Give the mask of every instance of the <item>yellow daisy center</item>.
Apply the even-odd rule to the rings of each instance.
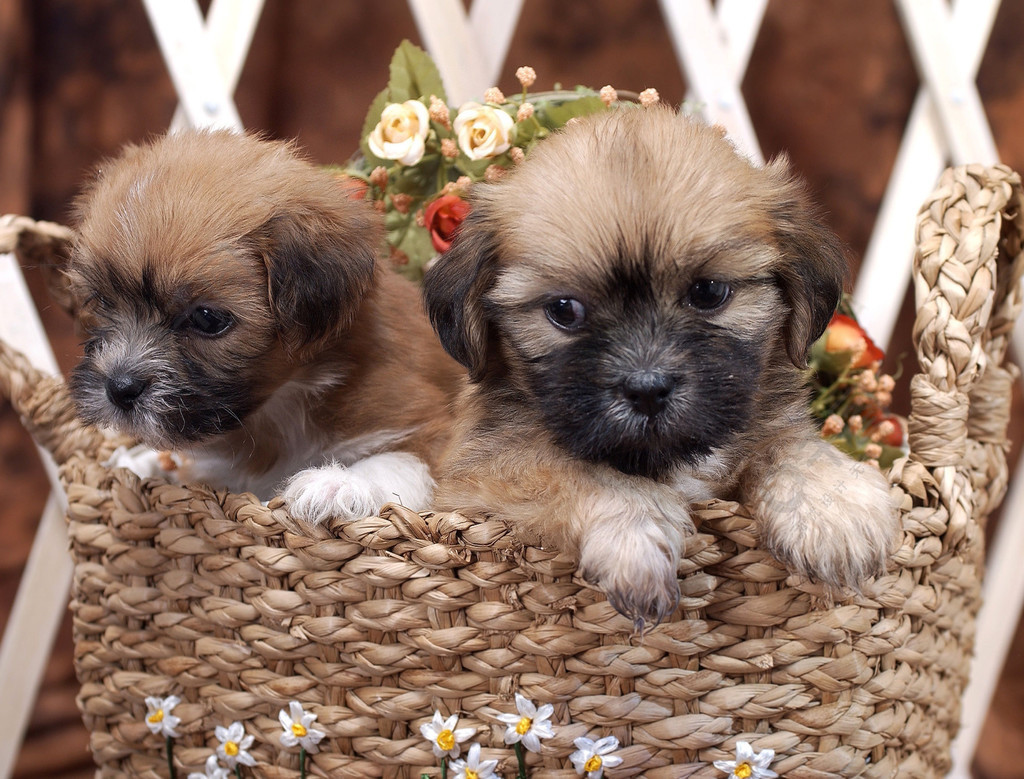
[[[307,730],[301,723],[297,722],[292,724],[291,728],[292,734],[298,738],[304,738],[307,734]]]
[[[456,741],[453,733],[451,730],[445,729],[438,734],[436,741],[440,748],[445,751],[449,751],[454,748]]]
[[[224,744],[224,751],[226,755],[230,757],[236,757],[239,753],[239,746],[236,742],[230,741],[226,741]]]
[[[749,763],[745,762],[738,765],[733,772],[734,776],[738,779],[749,779],[752,775],[753,771]]]
[[[164,718],[164,713],[163,709],[158,709],[150,715],[147,719],[148,722],[155,724],[162,722]]]
[[[479,779],[479,774],[475,771],[466,767],[465,774],[466,779]]]
[[[515,729],[517,734],[521,736],[525,735],[529,731],[532,726],[532,719],[524,716],[518,722]]]
[[[593,755],[584,763],[584,772],[591,772],[600,769],[603,763],[602,758],[598,755]]]

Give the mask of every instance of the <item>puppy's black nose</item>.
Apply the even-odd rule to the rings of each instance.
[[[623,395],[633,406],[636,411],[651,417],[657,415],[664,407],[675,386],[675,381],[671,376],[658,372],[641,372],[629,376],[624,382],[622,386]]]
[[[148,380],[136,376],[123,375],[108,377],[106,381],[106,393],[111,402],[123,410],[131,410],[138,399],[150,384]]]

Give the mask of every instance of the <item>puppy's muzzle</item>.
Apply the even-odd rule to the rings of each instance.
[[[105,383],[105,389],[108,399],[119,408],[126,411],[130,411],[149,386],[150,380],[138,376],[128,375],[109,376]]]
[[[622,394],[637,412],[649,417],[653,417],[659,414],[665,407],[676,385],[675,379],[670,375],[664,373],[652,371],[646,371],[633,374],[626,378],[621,387]]]

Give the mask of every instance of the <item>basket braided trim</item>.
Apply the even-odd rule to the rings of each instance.
[[[30,258],[36,250],[41,256],[46,257],[54,251],[58,251],[73,240],[73,233],[69,228],[50,222],[33,220],[23,216],[9,214],[0,216],[0,253],[8,253],[16,251]]]
[[[1005,431],[1009,369],[1000,365],[1019,302],[1021,185],[1006,168],[949,171],[921,215],[917,287],[923,302],[915,329],[923,370],[914,380],[912,458],[896,462],[888,477],[901,503],[905,534],[889,574],[866,584],[863,594],[832,604],[819,586],[794,580],[756,544],[755,526],[742,506],[717,500],[697,510],[699,532],[687,541],[680,570],[681,606],[676,616],[640,639],[597,591],[574,575],[574,562],[550,550],[520,546],[503,523],[453,514],[417,514],[393,505],[376,517],[311,529],[296,525],[277,500],[264,507],[251,497],[170,485],[101,466],[113,443],[72,418],[67,393],[0,344],[0,386],[34,431],[57,450],[69,496],[68,529],[76,567],[72,603],[81,707],[101,776],[166,777],[161,741],[143,723],[146,695],[181,695],[175,757],[181,771],[199,770],[214,746],[213,728],[238,719],[254,737],[260,776],[297,778],[298,756],[279,747],[277,711],[299,699],[328,736],[310,762],[312,776],[408,778],[439,771],[419,728],[435,710],[458,714],[505,777],[515,774],[515,758],[495,714],[514,710],[513,693],[553,703],[556,735],[528,760],[537,779],[576,777],[567,760],[575,737],[615,734],[623,744],[614,777],[722,777],[711,761],[731,758],[738,739],[778,752],[772,769],[787,777],[934,777],[947,771],[978,609],[982,522],[1006,486]]]

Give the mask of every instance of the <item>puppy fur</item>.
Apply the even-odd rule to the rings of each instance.
[[[377,260],[383,243],[379,217],[363,202],[354,201],[334,177],[300,158],[293,144],[226,132],[192,132],[166,136],[146,145],[129,147],[116,159],[106,162],[76,204],[77,237],[58,298],[68,303],[86,339],[84,359],[71,375],[70,388],[82,417],[95,424],[116,428],[155,448],[181,451],[186,462],[180,478],[269,498],[292,476],[284,494],[294,515],[314,523],[330,516],[364,516],[390,500],[425,509],[433,484],[430,471],[445,444],[450,424],[449,404],[465,372],[436,344],[416,288]]]
[[[796,572],[838,586],[855,586],[883,569],[900,529],[885,480],[877,470],[846,457],[820,438],[810,419],[803,373],[809,346],[823,332],[837,304],[846,267],[842,245],[817,216],[783,158],[758,169],[741,158],[717,130],[682,119],[667,109],[617,111],[577,122],[538,146],[523,165],[499,182],[474,188],[471,214],[449,252],[440,258],[424,280],[428,311],[444,345],[470,372],[471,385],[460,399],[456,431],[439,473],[435,507],[495,513],[514,523],[523,539],[577,552],[582,574],[601,585],[616,608],[640,625],[667,617],[678,601],[677,569],[683,538],[694,531],[688,505],[712,497],[739,498],[757,517],[763,544]]]

